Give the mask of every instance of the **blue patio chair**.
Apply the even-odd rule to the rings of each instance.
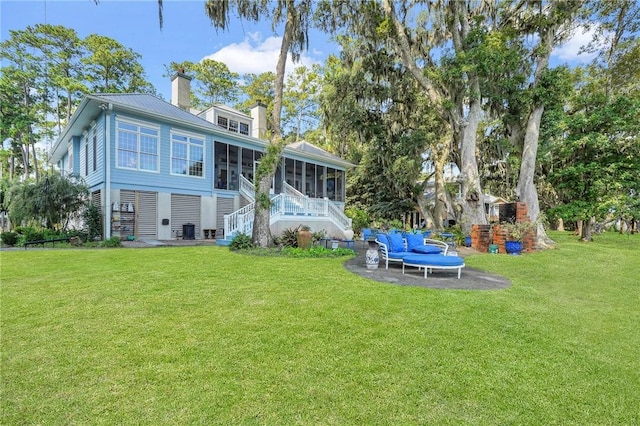
[[[364,248],[368,240],[372,238],[374,236],[374,232],[369,228],[363,228],[361,232],[361,237],[363,244],[363,248]]]
[[[456,248],[455,240],[454,238],[454,234],[450,232],[442,232],[441,231],[440,236],[445,243],[453,250],[457,249]]]

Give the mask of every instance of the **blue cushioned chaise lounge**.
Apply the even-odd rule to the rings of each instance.
[[[423,268],[426,279],[429,271],[435,269],[458,269],[458,280],[461,274],[461,270],[465,265],[462,258],[455,256],[447,256],[449,246],[445,243],[441,241],[424,238],[423,234],[408,234],[404,237],[398,233],[390,234],[386,234],[378,233],[376,239],[382,258],[385,262],[385,268],[388,269],[389,262],[401,262],[403,266],[403,274],[405,266],[409,266]]]

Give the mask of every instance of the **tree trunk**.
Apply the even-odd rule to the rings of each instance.
[[[38,181],[40,176],[39,175],[38,162],[36,152],[36,144],[34,143],[31,144],[33,158],[34,168],[33,166],[36,181]]]
[[[276,69],[275,87],[273,113],[272,117],[273,121],[272,135],[270,139],[270,146],[262,160],[266,164],[256,172],[256,180],[258,184],[256,190],[256,199],[252,240],[254,244],[264,248],[269,247],[272,243],[270,227],[270,188],[284,149],[280,128],[284,78],[287,54],[291,45],[292,33],[294,29],[295,13],[290,4],[287,8],[287,17]]]
[[[272,244],[272,237],[270,229],[270,189],[274,173],[271,173],[261,178],[257,183],[256,188],[256,195],[252,239],[253,243],[263,248],[268,247]]]
[[[592,232],[593,226],[595,223],[595,217],[593,217],[589,220],[583,222],[583,224],[581,232],[581,236],[580,241],[590,242],[593,240],[592,236]]]
[[[30,157],[29,152],[29,146],[24,144],[21,144],[21,152],[23,160],[23,171],[25,179],[28,178],[30,172],[29,169],[30,169],[29,164]]]
[[[541,118],[544,111],[544,105],[537,105],[530,115],[527,123],[525,135],[518,183],[516,189],[516,194],[519,200],[527,203],[528,212],[528,216],[531,222],[537,222],[539,218],[540,211],[538,195],[534,180],[538,146],[539,140],[539,133]],[[547,235],[542,223],[538,222],[537,228],[537,244],[538,248],[548,248],[553,247],[555,243]]]
[[[487,218],[485,213],[482,189],[481,188],[476,153],[476,137],[482,111],[482,107],[479,99],[472,99],[469,104],[469,112],[466,124],[462,128],[461,148],[460,149],[462,196],[462,221],[461,225],[464,232],[469,234],[472,224],[488,224]]]
[[[433,211],[434,230],[438,231],[443,229],[443,222],[446,218],[447,214],[447,199],[446,186],[444,178],[444,169],[446,161],[449,156],[449,149],[446,148],[447,144],[442,144],[443,148],[437,152],[433,156],[435,172],[434,173],[435,195]]]
[[[425,221],[425,226],[428,230],[434,228],[435,221],[433,217],[433,211],[431,207],[427,205],[427,201],[425,197],[418,197],[417,203],[420,211]]]

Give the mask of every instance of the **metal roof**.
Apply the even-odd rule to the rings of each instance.
[[[333,162],[338,162],[348,167],[354,166],[354,164],[350,163],[345,160],[318,147],[308,142],[304,141],[296,142],[287,145],[287,147],[293,150],[311,155],[317,158],[323,158],[329,160]]]
[[[149,113],[162,116],[170,120],[177,120],[185,122],[189,122],[199,126],[209,126],[214,127],[213,124],[168,102],[149,94],[92,94],[87,97],[108,102],[120,106],[124,106]]]
[[[153,95],[147,94],[125,94],[116,93],[112,94],[88,94],[74,113],[69,122],[58,138],[51,151],[51,160],[56,161],[66,152],[66,145],[61,142],[67,140],[70,136],[79,135],[98,114],[102,108],[109,104],[120,110],[127,110],[133,113],[149,116],[170,122],[178,122],[184,125],[192,125],[210,133],[229,136],[250,141],[259,145],[265,146],[268,142],[260,139],[235,133],[222,129],[218,126],[196,115]],[[304,156],[348,167],[353,165],[345,160],[307,142],[303,141],[287,145],[284,151],[296,152]],[[231,108],[225,106],[225,110],[236,111]]]

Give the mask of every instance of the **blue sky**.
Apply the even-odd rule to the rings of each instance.
[[[230,70],[241,74],[274,71],[281,40],[280,33],[274,33],[269,22],[258,24],[237,20],[225,31],[217,30],[212,26],[204,11],[204,0],[188,1],[165,0],[163,12],[164,21],[162,32],[159,27],[157,0],[125,1],[103,0],[97,5],[91,0],[0,0],[0,35],[3,41],[10,37],[9,30],[24,30],[27,26],[42,23],[64,26],[75,29],[81,39],[91,34],[98,34],[112,38],[142,55],[141,61],[148,79],[165,99],[170,99],[170,80],[162,76],[169,62],[199,61],[206,57],[226,63]],[[329,54],[336,53],[337,46],[330,42],[328,36],[319,32],[312,32],[309,49],[301,58],[300,64],[323,63]],[[286,69],[293,70],[293,64],[289,61]]]
[[[258,24],[237,20],[225,31],[215,30],[204,12],[204,0],[183,1],[165,0],[163,30],[159,30],[157,0],[124,1],[102,0],[98,6],[91,0],[0,0],[0,37],[4,40],[8,38],[10,30],[23,30],[30,25],[45,23],[74,28],[81,38],[93,33],[113,38],[125,46],[142,55],[141,61],[147,77],[165,99],[170,99],[170,80],[163,76],[164,66],[172,62],[190,61],[197,62],[206,57],[225,63],[231,71],[241,74],[274,71],[280,44],[280,32],[273,33],[269,21]],[[310,46],[301,59],[301,64],[323,63],[329,54],[337,52],[337,45],[331,42],[328,35],[315,31],[310,34]],[[554,51],[551,64],[585,62],[590,58],[577,56],[579,48],[591,35],[577,31],[572,39]],[[287,65],[288,72],[294,68],[290,61]]]

